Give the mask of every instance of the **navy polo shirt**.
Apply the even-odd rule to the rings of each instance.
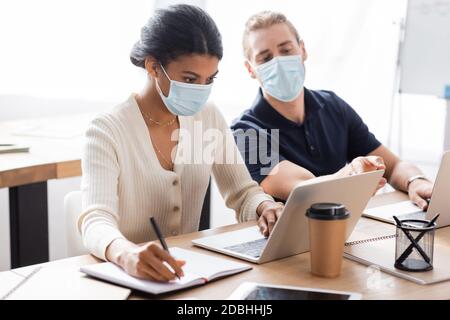
[[[287,119],[270,106],[260,90],[252,107],[242,113],[240,117],[234,120],[231,127],[237,144],[253,179],[259,183],[265,178],[273,167],[283,160],[287,160],[308,170],[316,176],[328,175],[334,173],[358,156],[366,156],[381,145],[354,109],[334,93],[329,91],[314,91],[304,88],[305,114],[304,122],[300,124],[291,121]]]

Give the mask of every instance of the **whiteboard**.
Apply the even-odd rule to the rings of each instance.
[[[406,93],[432,95],[450,99],[450,0],[408,0],[407,14],[405,23],[404,36],[400,49],[400,93]]]

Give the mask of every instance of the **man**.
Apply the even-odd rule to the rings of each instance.
[[[237,143],[253,179],[260,183],[266,192],[281,200],[286,200],[294,186],[299,182],[325,175],[345,175],[385,168],[380,158],[384,159],[387,180],[397,190],[408,192],[410,199],[422,209],[426,209],[432,190],[432,184],[417,167],[400,159],[377,140],[354,110],[333,92],[327,91],[315,91],[304,88],[306,52],[305,45],[294,26],[283,14],[265,11],[253,16],[247,21],[243,39],[243,47],[246,60],[245,65],[251,77],[259,81],[261,88],[253,105],[232,123],[232,127]],[[264,140],[270,149],[266,154]],[[379,188],[387,181],[380,181]]]

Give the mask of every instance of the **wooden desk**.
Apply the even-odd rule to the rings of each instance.
[[[30,146],[30,152],[24,153],[0,154],[0,188],[9,188],[11,251],[11,264],[12,268],[49,261],[47,197],[47,180],[81,176],[81,156],[83,136],[82,134],[93,115],[81,114],[68,117],[60,117],[33,119],[0,123],[0,141],[6,143],[16,143]],[[35,136],[29,136],[34,133],[29,131],[28,135],[18,135],[12,134],[18,130],[25,131],[25,128],[34,128]]]
[[[313,276],[310,272],[309,252],[260,265],[254,265],[252,270],[216,281],[203,286],[159,297],[165,299],[176,299],[192,297],[200,299],[224,299],[244,281],[252,281],[266,283],[322,288],[349,291],[354,291],[362,293],[364,299],[450,299],[450,281],[429,285],[419,285],[412,282],[383,273],[373,273],[374,270],[350,260],[344,259],[341,277],[334,279],[327,279]],[[228,226],[221,228],[183,235],[166,239],[169,245],[181,247],[210,255],[223,257],[228,259],[232,258],[192,246],[191,240],[200,237],[243,228],[252,224],[252,222]],[[99,262],[96,258],[86,255],[52,262],[47,265],[66,267],[80,266]],[[371,201],[370,206],[391,203],[405,198],[404,194],[396,192],[389,194],[378,196]],[[373,230],[379,227],[382,223],[370,219],[362,218],[355,229],[360,231],[369,228]],[[450,246],[450,227],[437,230],[438,236],[447,238]],[[26,276],[34,267],[27,267],[14,270],[18,274]],[[129,299],[145,299],[154,297],[133,293]]]

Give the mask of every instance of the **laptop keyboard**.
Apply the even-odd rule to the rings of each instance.
[[[263,238],[257,240],[246,242],[236,245],[225,247],[224,249],[253,257],[257,258],[260,257],[263,250],[267,242],[267,238]]]

